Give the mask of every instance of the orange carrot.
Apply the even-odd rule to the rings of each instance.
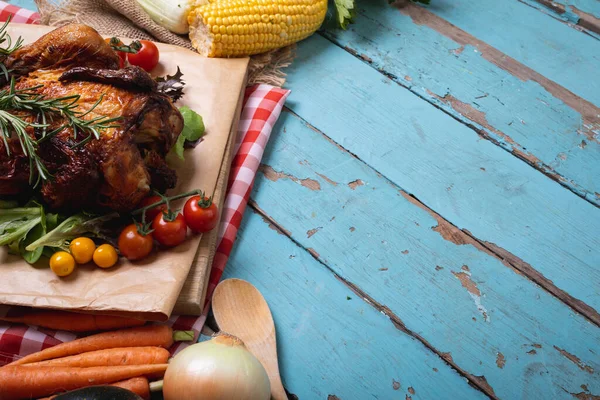
[[[130,379],[110,384],[110,386],[115,386],[123,388],[129,390],[143,398],[145,400],[150,400],[150,392],[148,380],[146,377],[136,377]],[[50,397],[46,397],[38,400],[50,400],[56,397],[55,395]]]
[[[139,376],[154,375],[158,373],[164,374],[169,364],[155,364],[153,365],[138,365],[82,368],[72,367],[41,367],[7,366],[0,368],[0,392],[2,400],[15,400],[25,398],[37,398],[89,386],[108,384]]]
[[[167,348],[173,344],[173,330],[169,327],[165,325],[152,325],[140,327],[101,333],[78,339],[70,342],[66,342],[29,355],[15,361],[7,365],[20,365],[63,357],[99,350],[123,347],[132,347],[155,346]]]
[[[129,379],[112,384],[112,386],[117,386],[131,391],[135,393],[141,397],[145,400],[150,399],[150,391],[148,379],[145,377],[137,377]]]
[[[159,347],[128,347],[120,348],[106,349],[88,352],[66,357],[31,363],[23,365],[30,367],[55,366],[66,367],[85,367],[106,366],[129,365],[163,364],[168,362],[170,355],[169,350]]]
[[[144,325],[145,321],[132,318],[102,315],[82,314],[60,311],[44,311],[24,315],[16,317],[0,317],[0,320],[8,322],[40,326],[45,328],[75,332],[89,332],[103,330],[119,329]]]

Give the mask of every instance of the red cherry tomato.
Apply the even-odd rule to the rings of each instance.
[[[144,40],[139,40],[142,46],[140,50],[136,53],[128,53],[127,58],[130,64],[141,67],[143,69],[148,72],[155,68],[158,63],[159,59],[159,51],[157,47],[153,42]]]
[[[143,236],[138,230],[138,228],[135,224],[131,224],[125,227],[119,236],[118,241],[118,245],[120,253],[129,260],[138,260],[144,258],[152,251],[153,245],[153,237],[151,232]]]
[[[154,238],[162,245],[172,247],[179,245],[186,239],[187,227],[183,215],[179,212],[173,221],[169,221],[165,220],[165,213],[160,213],[154,218],[152,225]]]
[[[119,68],[124,68],[126,63],[127,57],[127,53],[115,50],[115,51],[119,57]],[[106,37],[105,42],[111,45],[111,38],[107,38]],[[119,40],[118,44],[116,45],[120,46],[124,46],[123,42]]]
[[[215,228],[219,220],[219,215],[217,207],[210,198],[197,196],[193,196],[187,200],[183,210],[185,221],[189,228],[194,232],[198,233],[203,232],[207,232]]]
[[[153,221],[157,215],[167,210],[166,204],[161,204],[163,205],[156,206],[150,209],[146,210],[146,221]],[[157,195],[153,195],[145,198],[142,201],[140,208],[142,208],[161,201],[161,197]]]

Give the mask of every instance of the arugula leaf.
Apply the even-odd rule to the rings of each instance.
[[[194,142],[200,139],[203,135],[205,131],[205,126],[202,117],[197,113],[185,105],[179,108],[179,109],[184,119],[184,127],[175,144],[173,150],[180,159],[184,159],[183,153],[186,142]]]
[[[19,252],[24,259],[30,264],[33,264],[38,261],[42,254],[45,247],[39,247],[32,251],[25,250],[25,247],[32,242],[36,240],[45,234],[46,230],[42,224],[40,223],[30,230],[23,240],[19,241]]]
[[[0,237],[0,246],[9,244],[13,242],[22,240],[26,236],[29,231],[41,222],[41,217],[38,216],[32,219],[26,220],[11,221],[5,224],[3,233]]]
[[[51,231],[52,230],[58,226],[59,215],[50,213],[45,215],[47,231]]]
[[[46,223],[46,231],[44,234],[51,231],[57,227],[59,222],[59,215],[50,213],[45,215]],[[45,246],[41,246],[43,247],[39,247],[42,251],[42,255],[49,258],[55,253],[56,249],[51,247]],[[33,251],[37,251],[37,249]]]
[[[39,207],[25,207],[23,208],[15,208],[3,210],[0,214],[0,245],[6,245],[14,242],[18,242],[24,238],[31,229],[41,222],[41,212]]]
[[[340,27],[345,30],[349,24],[353,22],[353,19],[356,13],[354,2],[354,0],[334,0],[335,7],[336,11],[337,21]]]
[[[116,212],[98,217],[88,215],[83,213],[80,213],[68,218],[56,227],[24,248],[28,251],[33,251],[40,247],[48,246],[49,247],[67,248],[68,241],[84,234],[90,234],[99,237],[104,237],[102,229],[104,223],[119,216]]]
[[[15,241],[9,244],[8,245],[9,254],[16,255],[20,255],[19,245],[19,241]]]
[[[20,219],[29,219],[40,215],[40,209],[37,207],[22,207],[18,208],[14,208],[3,210],[0,214],[0,235],[3,231],[3,224],[9,222],[13,222]]]
[[[36,249],[32,251],[28,251],[25,249],[27,245],[31,244],[33,242],[46,234],[47,230],[47,223],[46,216],[44,212],[43,208],[40,204],[40,209],[41,219],[40,223],[33,228],[28,233],[23,239],[19,241],[19,252],[24,259],[30,264],[37,262],[42,255],[44,248],[43,246]]]
[[[180,99],[183,95],[183,91],[185,83],[182,79],[183,74],[177,66],[177,72],[173,75],[166,75],[166,77],[158,77],[155,79],[158,84],[157,87],[158,92],[162,93],[168,96],[175,102]]]

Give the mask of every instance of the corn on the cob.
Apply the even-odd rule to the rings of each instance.
[[[187,16],[191,7],[194,2],[193,0],[137,0],[138,4],[146,11],[151,19],[158,24],[175,33],[182,34],[188,33],[189,29],[187,20]]]
[[[188,16],[188,21],[190,28],[190,38],[194,47],[200,54],[210,57],[239,57],[262,53],[273,49],[280,48],[301,40],[309,36],[317,30],[324,20],[327,10],[327,0],[216,0],[207,4],[194,6]]]

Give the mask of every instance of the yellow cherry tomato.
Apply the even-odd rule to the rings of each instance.
[[[85,237],[80,237],[71,241],[69,248],[71,254],[75,260],[78,264],[84,264],[89,262],[92,260],[94,251],[95,251],[96,247],[95,243],[89,238]]]
[[[93,260],[98,267],[105,268],[109,268],[115,265],[118,259],[117,253],[115,249],[112,245],[108,244],[104,244],[95,249],[93,256]]]
[[[57,276],[62,277],[70,275],[74,271],[75,265],[75,260],[72,255],[64,251],[60,251],[53,254],[50,259],[50,268]]]

